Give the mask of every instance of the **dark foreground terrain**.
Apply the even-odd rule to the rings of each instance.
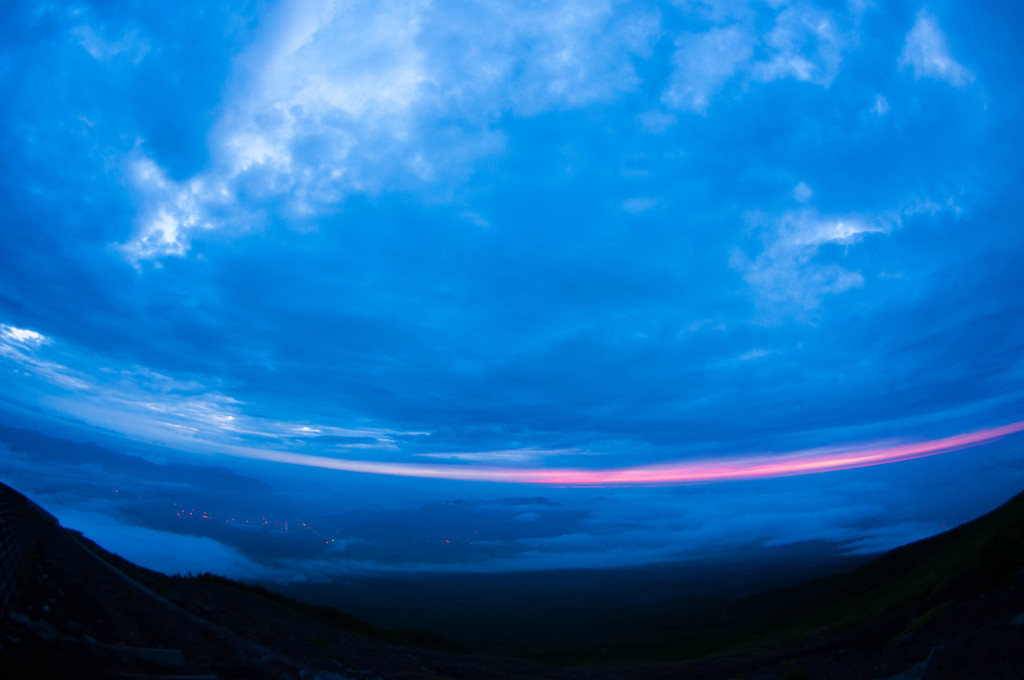
[[[685,561],[618,568],[542,570],[503,572],[436,572],[349,574],[326,581],[297,581],[285,584],[264,583],[267,587],[301,601],[331,606],[386,628],[431,630],[475,651],[499,655],[526,655],[539,660],[563,661],[575,654],[590,659],[603,648],[612,649],[619,638],[659,636],[663,627],[697,613],[715,609],[748,595],[802,583],[821,576],[847,572],[869,560],[869,556],[843,556],[825,542],[762,548]]]
[[[67,529],[18,493],[0,484],[0,667],[3,678],[75,677],[168,678],[432,678],[436,679],[545,678],[561,680],[623,678],[871,679],[1024,678],[1024,493],[986,516],[944,534],[892,551],[849,572],[759,594],[702,611],[660,617],[598,645],[578,642],[528,659],[475,654],[432,634],[385,630],[332,609],[304,604],[272,592],[217,577],[169,577],[134,566]]]

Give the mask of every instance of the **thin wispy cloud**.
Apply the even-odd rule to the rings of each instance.
[[[95,59],[99,61],[106,61],[116,58],[124,58],[137,65],[146,56],[150,48],[148,42],[140,36],[137,30],[129,30],[123,34],[113,39],[106,38],[91,26],[87,24],[76,26],[72,33],[77,37],[81,46]]]
[[[494,451],[460,452],[442,452],[420,453],[416,457],[465,462],[498,463],[509,463],[516,464],[533,463],[548,458],[555,457],[559,458],[568,456],[583,455],[594,455],[590,452],[568,449],[545,450],[532,448]]]
[[[905,45],[899,59],[900,67],[909,67],[916,78],[932,78],[944,80],[956,87],[961,87],[971,82],[974,78],[970,71],[954,59],[950,52],[945,35],[939,27],[936,18],[924,10],[920,10],[917,15],[913,26],[907,35]]]
[[[0,339],[6,346],[19,345],[37,347],[41,345],[51,343],[50,339],[36,331],[0,324]]]
[[[843,39],[830,15],[820,10],[807,6],[798,6],[785,9],[779,13],[772,29],[764,39],[769,51],[766,58],[753,66],[753,77],[767,81],[789,78],[821,85],[828,85],[838,73],[842,61]]]
[[[844,247],[852,246],[864,238],[865,234],[884,233],[891,229],[887,223],[857,216],[821,216],[809,209],[796,212],[787,212],[776,220],[755,215],[754,222],[766,222],[767,230],[764,249],[752,261],[741,255],[734,256],[734,264],[743,274],[744,278],[768,305],[794,305],[798,308],[811,309],[816,308],[824,295],[840,293],[864,284],[863,276],[838,264],[817,263],[816,257],[823,246],[832,244]]]
[[[748,456],[607,470],[536,468],[490,468],[483,466],[442,466],[319,458],[315,456],[272,451],[252,451],[240,454],[264,460],[296,465],[355,472],[438,479],[563,485],[568,486],[704,483],[815,474],[907,461],[986,444],[1024,430],[1024,421],[995,428],[928,441],[903,444],[880,443],[809,450],[777,455]]]
[[[80,348],[63,346],[32,330],[0,325],[0,358],[23,372],[22,382],[34,384],[44,403],[65,415],[83,419],[95,426],[170,444],[216,446],[220,444],[255,441],[268,443],[301,445],[305,442],[326,442],[367,449],[394,449],[394,436],[419,436],[429,434],[375,427],[355,428],[279,420],[251,414],[243,402],[194,380],[179,380],[137,365],[117,369],[105,365],[74,369],[60,361],[81,361]],[[45,349],[53,350],[45,356],[40,351]]]
[[[752,37],[745,29],[737,27],[716,28],[705,33],[684,35],[676,39],[673,75],[660,101],[670,108],[703,113],[707,111],[713,95],[717,94],[740,68],[748,63],[753,54]]]

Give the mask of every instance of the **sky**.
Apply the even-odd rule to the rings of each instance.
[[[232,575],[271,574],[278,578],[348,569],[508,569],[639,564],[737,548],[822,542],[843,553],[871,552],[923,537],[992,509],[1024,487],[1024,236],[1018,220],[1022,167],[1021,9],[1015,3],[750,1],[284,2],[6,3],[0,20],[0,422],[74,443],[0,437],[0,473],[75,525],[157,568],[185,570],[196,560]],[[322,528],[306,547],[175,523],[198,503],[202,514],[287,517]],[[494,534],[447,554],[419,544],[479,532]],[[173,481],[123,454],[178,472]],[[134,505],[110,495],[130,487]]]

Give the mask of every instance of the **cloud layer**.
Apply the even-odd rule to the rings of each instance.
[[[750,452],[818,451],[880,441],[929,442],[1018,422],[1024,400],[1023,235],[1017,223],[1020,170],[1019,21],[997,6],[798,2],[339,2],[296,0],[254,5],[241,1],[156,7],[89,2],[0,9],[1,156],[0,407],[7,421],[85,430],[245,468],[270,454],[355,469],[444,472],[488,467],[519,481],[530,471],[651,472],[682,460],[718,466]],[[455,482],[391,477],[376,488],[385,506],[406,492]],[[322,468],[276,465],[277,474],[316,481]],[[890,535],[907,537],[932,522],[910,515]],[[595,523],[523,540],[595,535]],[[547,522],[542,511],[518,511],[518,531]],[[355,541],[344,545],[373,562],[383,555]],[[937,470],[955,468],[949,453],[929,459]],[[857,508],[877,504],[866,494],[844,500]],[[861,534],[866,546],[885,543],[878,532]]]

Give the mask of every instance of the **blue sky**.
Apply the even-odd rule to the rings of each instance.
[[[150,446],[299,488],[306,483],[373,488],[376,501],[416,517],[408,495],[423,501],[536,496],[536,485],[463,486],[254,461],[284,453],[388,471],[443,467],[601,470],[911,441],[930,441],[1022,421],[1024,242],[1018,215],[1022,156],[1019,11],[1013,3],[726,2],[297,2],[12,4],[2,9],[0,205],[0,396],[8,425],[88,433],[125,452]],[[878,494],[907,495],[904,540],[939,530],[938,510],[907,489],[901,466],[926,466],[934,483],[997,478],[999,483],[972,486],[954,513],[961,521],[1020,490],[1019,436],[998,444],[863,472],[757,484],[781,500],[793,483],[809,490],[804,511],[826,517],[815,537],[856,542],[869,534],[842,509],[879,504]],[[621,526],[668,546],[673,532],[659,524],[686,490],[612,489]],[[742,482],[700,491],[708,528],[767,501]],[[600,542],[600,528],[551,523],[553,536],[633,556],[626,544]],[[561,503],[593,519],[599,492],[565,491]],[[879,485],[841,496],[811,491],[858,475]],[[790,535],[780,518],[750,541]]]

